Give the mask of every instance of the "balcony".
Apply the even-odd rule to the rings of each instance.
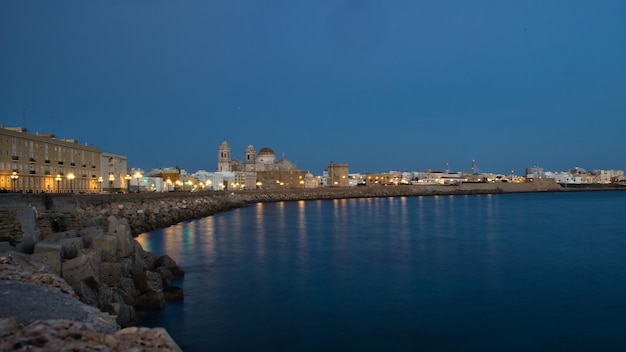
[[[70,163],[71,166],[74,166],[77,165],[73,162]]]
[[[58,165],[63,165],[63,161],[58,161]]]
[[[46,175],[50,175],[50,171],[47,170],[43,173]]]
[[[35,162],[36,160],[36,159],[32,157],[30,158],[29,159],[30,162]]]
[[[88,176],[86,174],[82,174],[82,176],[81,177],[85,178]]]
[[[94,165],[92,165],[92,168],[95,169],[97,167]]]
[[[15,161],[19,160],[19,157],[17,155],[13,155],[12,158],[12,160],[17,160]]]
[[[82,167],[85,168],[86,166],[86,164],[82,164]]]
[[[34,170],[29,170],[29,174],[34,174],[37,172]]]
[[[48,164],[51,162],[49,161],[51,160],[47,159],[43,161],[45,162],[44,163]]]

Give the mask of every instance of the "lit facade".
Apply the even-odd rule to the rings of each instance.
[[[48,134],[28,134],[26,128],[6,128],[3,124],[0,128],[0,191],[16,191],[38,193],[97,192],[100,186],[98,180],[101,175],[101,167],[100,160],[102,153],[100,149],[83,144],[79,144],[76,140],[66,139],[56,139],[54,135]]]
[[[328,175],[327,185],[335,187],[349,187],[349,168],[348,164],[340,164],[331,162],[327,167]]]

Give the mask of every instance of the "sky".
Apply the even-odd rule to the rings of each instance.
[[[474,159],[477,171],[520,174],[529,166],[541,166],[547,171],[564,171],[573,167],[626,170],[626,1],[533,0],[521,1],[372,0],[262,1],[214,0],[164,1],[1,0],[0,5],[0,124],[27,127],[29,132],[51,133],[128,157],[129,167],[145,169],[178,166],[190,172],[216,170],[219,143],[229,141],[233,157],[243,160],[246,146],[269,147],[303,169],[319,175],[330,162],[349,164],[350,172],[418,171],[433,170],[470,171]]]

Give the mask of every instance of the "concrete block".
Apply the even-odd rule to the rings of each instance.
[[[124,275],[124,268],[122,264],[118,263],[114,263],[102,262],[99,269],[100,273],[100,282],[114,287],[118,286],[121,280]]]
[[[80,250],[84,248],[84,242],[82,238],[77,237],[75,238],[69,238],[58,240],[58,244],[62,245],[63,249],[63,259],[71,259],[75,258]]]
[[[62,271],[62,277],[76,289],[78,283],[82,282],[89,286],[92,290],[97,291],[99,284],[99,262],[96,262],[89,253],[85,254],[82,254],[73,259],[67,260],[63,262]]]
[[[62,246],[58,244],[40,242],[35,245],[34,252],[31,256],[32,260],[38,261],[48,266],[52,271],[58,275],[60,275],[61,271],[62,255]]]
[[[115,236],[105,235],[101,235],[99,236],[95,236],[91,238],[90,248],[94,249],[98,249],[102,250],[104,254],[114,255],[117,250],[117,239]]]

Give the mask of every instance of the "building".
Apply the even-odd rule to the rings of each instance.
[[[265,147],[260,150],[257,154],[253,145],[248,145],[244,152],[244,160],[232,159],[231,148],[225,139],[218,147],[218,155],[217,172],[227,171],[234,172],[247,172],[270,171],[289,171],[297,170],[296,165],[287,160],[284,155],[277,162],[275,153],[271,148]]]
[[[342,164],[334,163],[331,161],[326,170],[328,175],[327,182],[327,186],[338,187],[349,187],[349,168],[348,164]]]
[[[218,152],[217,173],[221,173],[222,184],[220,187],[213,181],[213,190],[226,189],[231,190],[254,189],[304,188],[315,184],[313,181],[307,182],[307,171],[297,169],[297,166],[285,158],[284,153],[281,159],[277,160],[274,152],[271,148],[265,147],[261,149],[257,153],[253,145],[249,145],[245,148],[243,161],[232,157],[231,148],[227,141],[223,140],[218,147]]]
[[[103,152],[101,153],[100,170],[102,170],[102,175],[100,175],[104,184],[102,185],[102,190],[106,190],[110,192],[117,192],[130,189],[130,184],[132,177],[127,177],[128,173],[127,160],[126,156]]]
[[[27,128],[10,128],[0,124],[0,191],[15,191],[36,193],[47,192],[61,193],[68,192],[97,192],[101,184],[98,179],[102,176],[102,166],[101,162],[102,152],[99,148],[92,147],[86,144],[80,144],[74,139],[57,139],[53,134],[27,133]]]

